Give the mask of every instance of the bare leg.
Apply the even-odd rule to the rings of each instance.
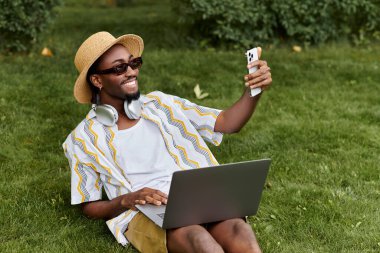
[[[212,224],[209,226],[208,230],[214,238],[222,247],[226,252],[235,252],[258,253],[262,253],[256,239],[253,231],[250,225],[246,223],[243,219],[238,218],[236,219],[232,219]]]
[[[174,253],[179,252],[183,253],[188,252],[197,252],[201,253],[205,252],[220,253],[224,252],[222,248],[205,228],[199,225],[190,226],[174,229],[167,230],[167,247],[169,252]]]

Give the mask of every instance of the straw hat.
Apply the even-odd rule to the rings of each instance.
[[[80,74],[79,75],[75,83],[74,90],[74,96],[79,103],[91,103],[92,93],[89,85],[86,80],[86,76],[89,69],[93,63],[111,47],[116,44],[121,44],[126,47],[131,54],[136,57],[141,56],[144,48],[144,46],[142,38],[136,35],[132,34],[127,34],[116,38],[108,32],[99,32],[94,34],[84,41],[77,51],[74,62],[77,69]]]

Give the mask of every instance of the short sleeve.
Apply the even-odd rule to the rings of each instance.
[[[221,143],[223,137],[222,133],[214,131],[216,120],[221,111],[221,110],[211,108],[198,105],[187,100],[176,96],[171,96],[178,109],[182,110],[182,111],[189,120],[190,122],[196,129],[203,139],[217,146]]]
[[[71,205],[79,204],[85,202],[100,200],[102,197],[102,185],[99,174],[96,170],[95,165],[91,163],[89,159],[86,159],[86,155],[72,143],[70,134],[63,145],[66,157],[67,157],[71,171]]]

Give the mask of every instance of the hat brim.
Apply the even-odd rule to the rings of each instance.
[[[136,35],[132,34],[127,34],[122,36],[121,36],[116,39],[101,51],[98,56],[93,59],[89,64],[85,66],[79,75],[75,83],[74,88],[74,96],[78,102],[84,104],[91,103],[92,96],[92,92],[90,86],[87,81],[86,78],[89,69],[94,62],[109,49],[116,44],[121,44],[126,47],[129,52],[134,56],[137,57],[141,56],[144,48],[144,46],[142,38]]]

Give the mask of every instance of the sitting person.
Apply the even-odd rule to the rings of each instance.
[[[251,117],[262,93],[254,97],[250,97],[250,88],[260,87],[264,91],[272,82],[270,70],[265,61],[257,60],[247,67],[258,66],[258,71],[244,76],[246,88],[240,99],[229,108],[223,111],[197,105],[185,99],[157,91],[140,96],[138,78],[142,63],[143,41],[139,36],[130,34],[115,38],[107,32],[99,32],[86,39],[75,54],[75,65],[79,72],[74,88],[74,96],[79,103],[94,105],[84,120],[72,131],[63,144],[64,151],[71,168],[71,204],[81,204],[84,214],[91,218],[107,220],[107,224],[119,243],[125,245],[129,243],[142,252],[261,252],[251,226],[239,218],[206,224],[194,225],[173,229],[161,229],[135,208],[135,204],[147,204],[162,205],[167,203],[167,196],[173,171],[212,166],[219,164],[204,141],[219,145],[222,140],[223,133],[234,133],[239,131]],[[102,188],[107,194],[108,200],[102,200]]]

